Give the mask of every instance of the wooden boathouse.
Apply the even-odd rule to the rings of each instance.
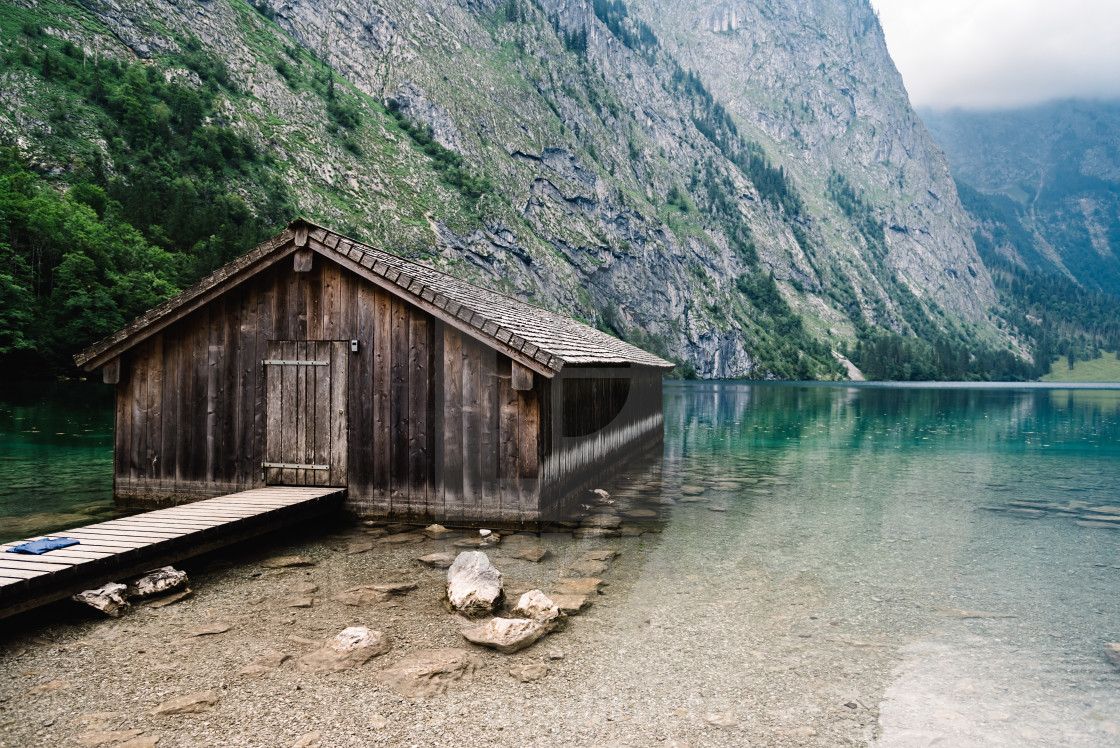
[[[387,253],[299,219],[282,232],[75,357],[85,370],[102,369],[104,381],[117,387],[113,493],[122,504],[145,507],[166,506],[272,485],[345,487],[345,507],[362,516],[451,524],[529,525],[563,516],[573,490],[591,486],[623,456],[662,442],[661,378],[672,364],[581,323]]]

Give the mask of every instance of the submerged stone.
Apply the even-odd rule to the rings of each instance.
[[[463,630],[462,636],[473,643],[493,648],[504,653],[513,653],[532,645],[548,632],[548,628],[533,620],[525,619],[516,619],[494,618],[481,625]]]
[[[1113,666],[1120,669],[1120,643],[1114,642],[1109,642],[1104,645],[1105,654]]]
[[[381,631],[373,631],[363,626],[346,628],[332,639],[323,644],[320,649],[306,655],[299,660],[299,669],[305,672],[337,672],[362,665],[370,659],[387,653],[391,648],[388,639]]]
[[[557,594],[564,595],[574,594],[575,595],[590,595],[599,592],[600,587],[603,585],[603,580],[596,578],[570,578],[560,580],[557,584],[556,590]]]
[[[537,663],[533,664],[524,664],[512,666],[509,671],[510,675],[519,681],[523,683],[535,681],[545,676],[548,672],[548,666],[542,663]]]
[[[439,524],[431,524],[422,531],[424,535],[431,539],[441,539],[456,533]]]
[[[160,716],[197,713],[207,711],[219,702],[218,694],[212,691],[208,691],[175,698],[161,704],[153,711],[154,715]]]
[[[289,654],[274,651],[268,652],[249,663],[240,670],[239,674],[243,676],[255,676],[274,671],[280,667],[284,662],[291,658]]]
[[[562,613],[553,600],[539,590],[534,589],[527,592],[521,596],[517,605],[512,611],[513,615],[533,620],[543,625],[553,625],[561,619]]]
[[[478,657],[466,649],[456,648],[443,648],[419,651],[406,657],[378,674],[377,679],[402,695],[409,697],[429,696],[445,692],[451,683],[468,678],[477,670],[481,663]]]
[[[440,553],[434,553],[423,556],[417,559],[420,563],[433,568],[449,568],[454,562],[457,554],[450,552],[444,552]]]
[[[265,569],[289,569],[293,567],[314,567],[316,561],[307,555],[277,555],[277,556],[260,562]]]
[[[516,559],[528,561],[534,563],[538,563],[544,559],[549,553],[546,549],[528,548],[515,552],[512,557]]]

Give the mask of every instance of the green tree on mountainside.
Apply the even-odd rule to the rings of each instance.
[[[104,193],[91,185],[78,185],[63,196],[37,182],[14,150],[0,148],[0,253],[5,271],[0,276],[0,355],[6,363],[18,363],[35,368],[62,365],[77,345],[85,345],[109,333],[176,291],[179,257],[147,242],[137,230],[120,219],[120,205],[104,199]],[[103,203],[103,217],[88,202]]]

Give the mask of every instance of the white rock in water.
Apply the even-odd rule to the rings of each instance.
[[[494,618],[479,626],[463,630],[462,633],[465,638],[473,643],[494,648],[503,653],[514,653],[529,646],[548,633],[548,629],[535,621],[526,619],[514,619]]]
[[[522,595],[512,613],[516,616],[533,620],[543,625],[554,625],[561,617],[561,612],[555,603],[540,590],[532,590]]]
[[[606,499],[610,498],[610,493],[603,489],[593,489],[592,492],[602,499]]]
[[[84,603],[112,617],[118,617],[130,606],[125,598],[128,589],[127,585],[111,582],[99,588],[84,591],[73,596],[72,599],[78,602]]]
[[[503,576],[490,562],[486,554],[480,551],[466,551],[460,553],[448,571],[447,584],[447,596],[452,608],[468,615],[484,615],[492,612],[502,598]]]
[[[1110,642],[1104,645],[1106,655],[1109,660],[1115,667],[1120,668],[1120,643]]]
[[[388,638],[381,632],[362,626],[346,628],[332,639],[328,641],[318,650],[302,657],[299,662],[299,669],[305,672],[335,672],[362,665],[371,658],[387,653],[390,648]]]
[[[488,529],[481,529],[480,528],[479,533],[482,538],[486,538],[490,536],[492,533],[492,531]]]
[[[166,566],[148,572],[143,576],[129,583],[128,592],[130,597],[144,598],[185,587],[190,583],[186,572],[176,569],[172,566]]]

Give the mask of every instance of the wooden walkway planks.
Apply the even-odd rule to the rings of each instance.
[[[275,486],[246,491],[53,533],[48,536],[78,539],[81,543],[37,556],[8,553],[7,549],[44,536],[0,544],[0,619],[109,582],[121,580],[159,566],[174,563],[339,508],[346,492],[344,488]]]

